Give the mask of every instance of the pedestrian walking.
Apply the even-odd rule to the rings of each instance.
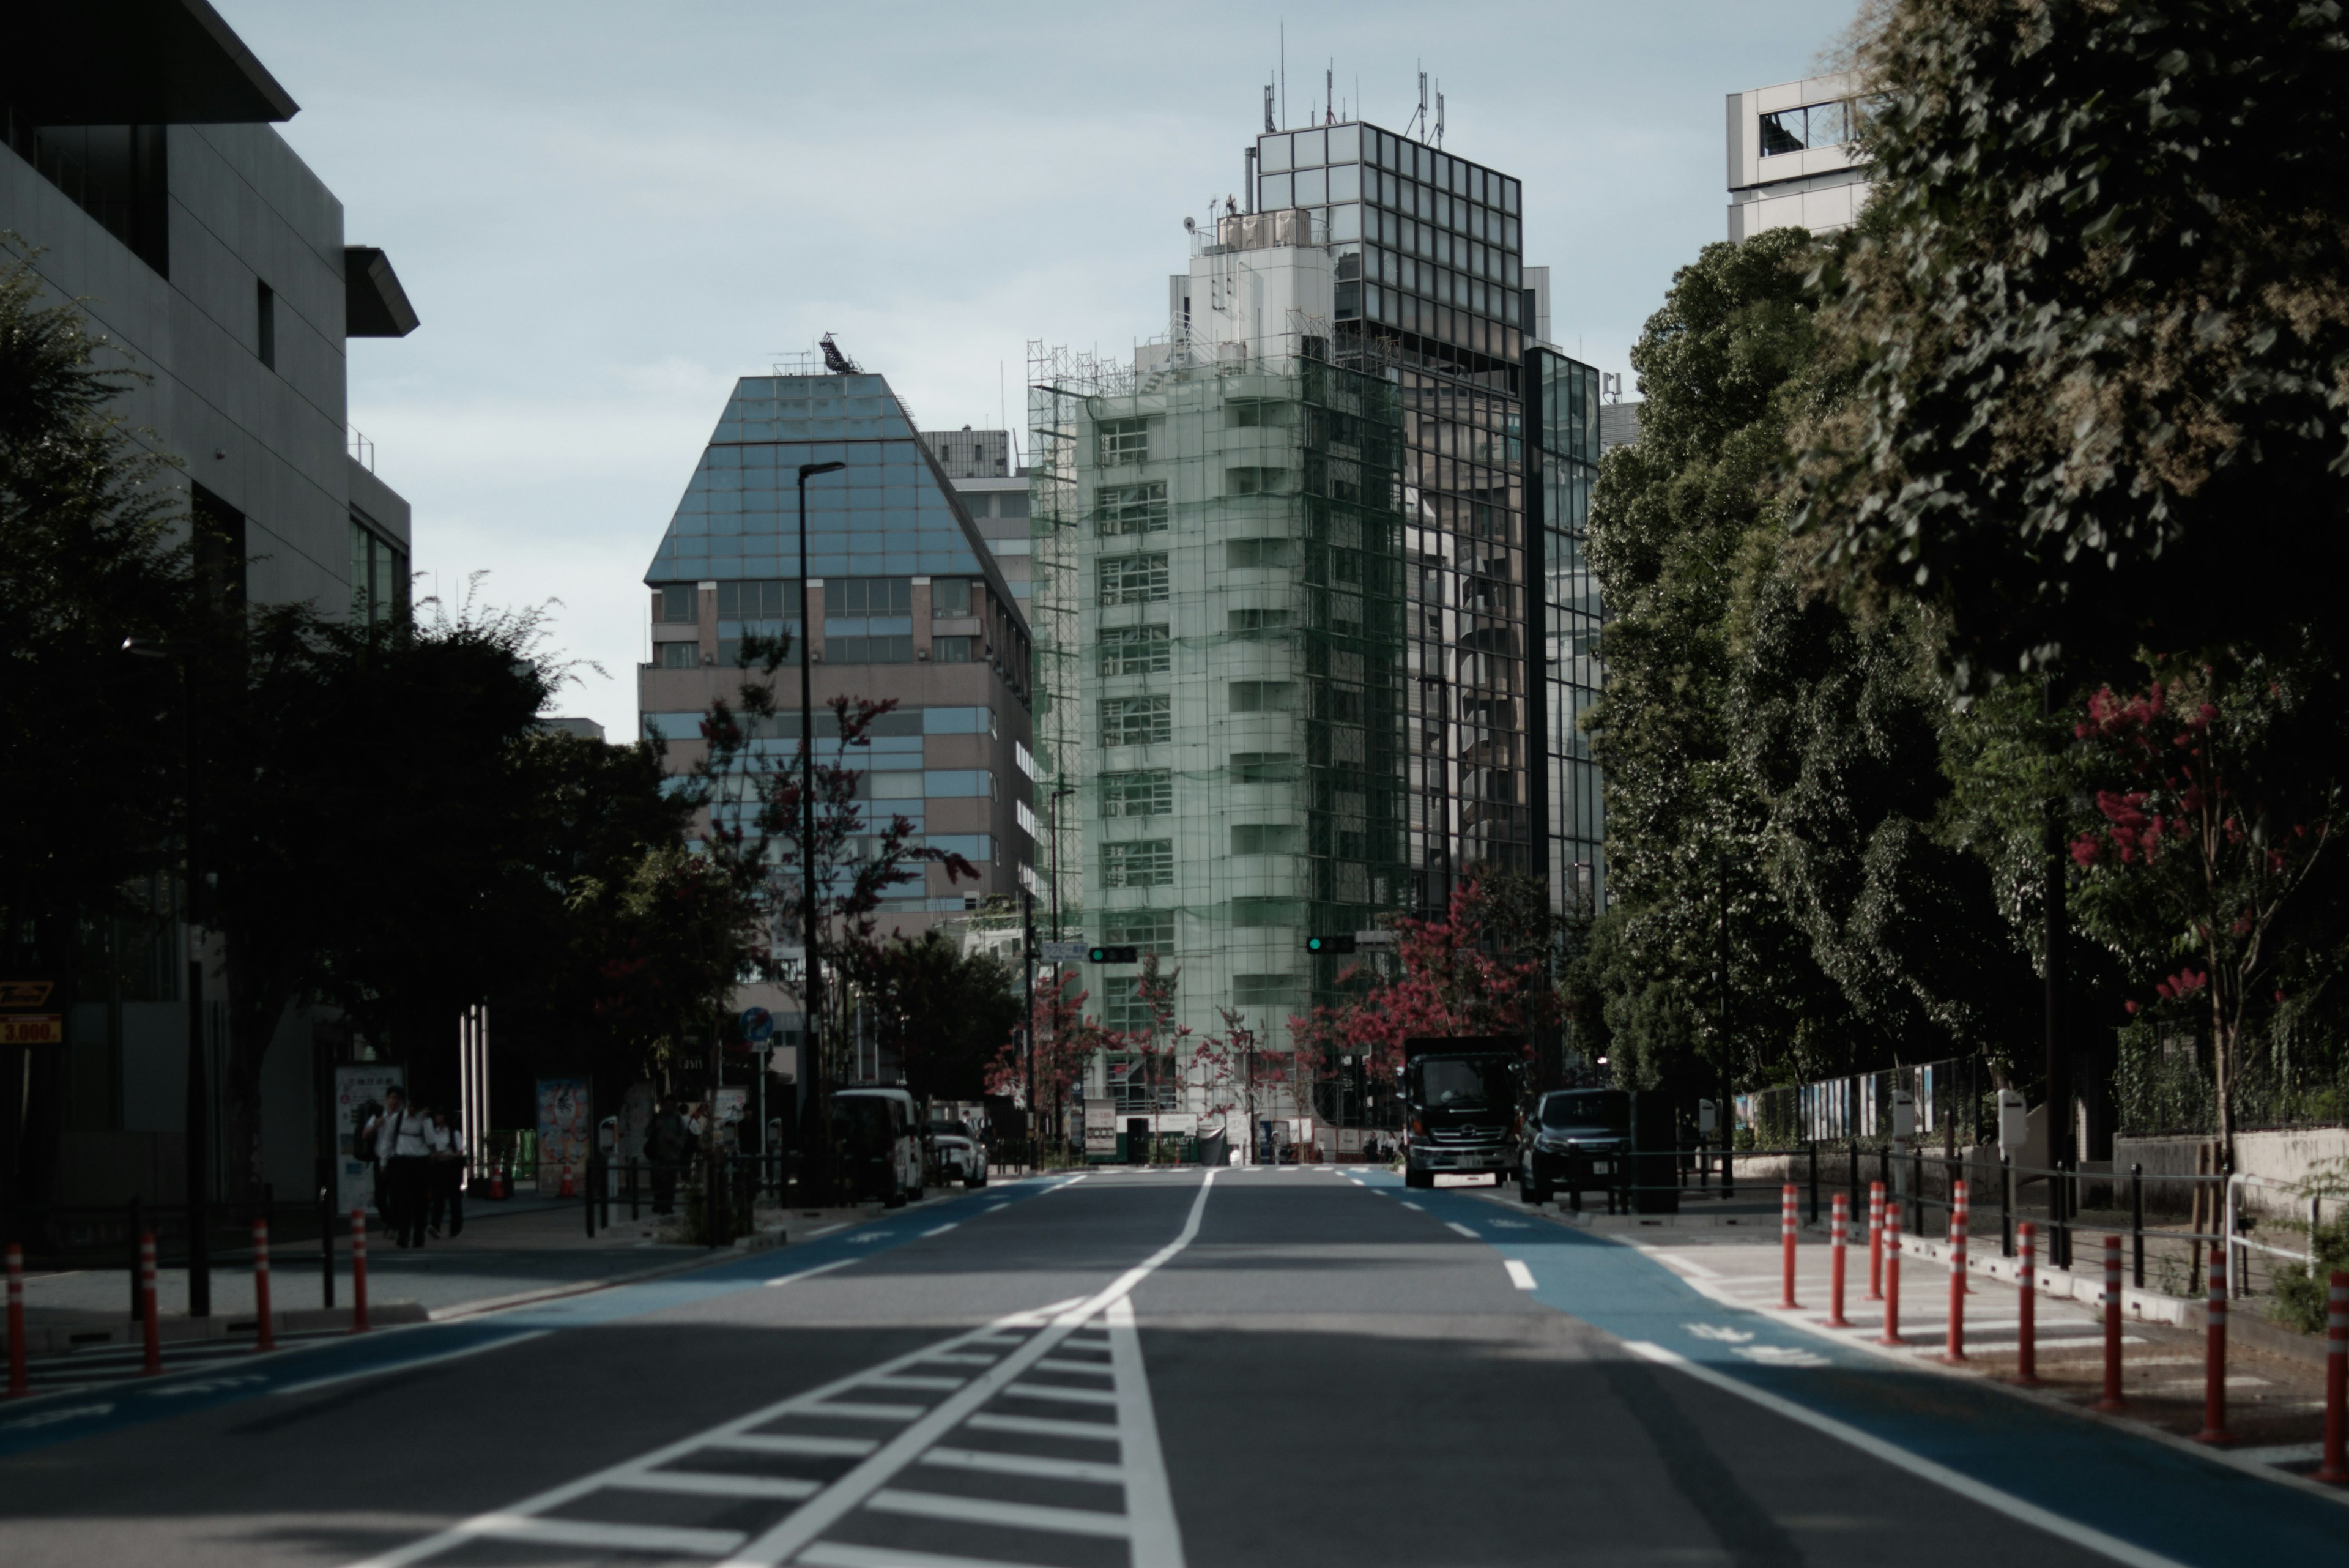
[[[446,1237],[455,1239],[463,1228],[462,1189],[466,1156],[459,1131],[446,1109],[434,1109],[430,1115],[428,1131],[429,1198],[426,1226],[428,1237],[440,1239],[445,1223]]]
[[[691,1151],[693,1138],[684,1117],[679,1115],[674,1097],[664,1097],[646,1134],[645,1157],[651,1170],[655,1215],[667,1215],[672,1212],[679,1168]]]
[[[361,1136],[372,1138],[383,1177],[378,1208],[398,1246],[422,1246],[429,1158],[429,1122],[408,1104],[403,1090],[396,1086],[386,1090],[385,1106]]]

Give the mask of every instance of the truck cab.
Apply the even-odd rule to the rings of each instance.
[[[1506,1181],[1516,1165],[1522,1118],[1519,1109],[1526,1060],[1525,1042],[1512,1037],[1440,1037],[1406,1040],[1401,1086],[1406,1115],[1404,1147],[1405,1183],[1408,1188],[1432,1188],[1436,1174],[1492,1175],[1496,1185]]]
[[[832,1097],[832,1111],[846,1185],[855,1199],[876,1197],[892,1209],[924,1196],[918,1109],[909,1092],[899,1088],[863,1087],[839,1090]]]

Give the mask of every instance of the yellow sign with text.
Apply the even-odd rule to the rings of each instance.
[[[65,1043],[64,1022],[62,1013],[0,1015],[0,1045],[26,1046],[60,1045]]]

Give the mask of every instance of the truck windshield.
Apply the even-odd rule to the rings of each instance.
[[[1619,1090],[1594,1090],[1550,1095],[1544,1100],[1540,1114],[1541,1126],[1550,1128],[1578,1127],[1601,1127],[1617,1133],[1628,1132],[1630,1115],[1629,1096]]]
[[[1512,1064],[1499,1057],[1428,1057],[1413,1064],[1419,1105],[1428,1108],[1480,1109],[1507,1105],[1515,1096]]]

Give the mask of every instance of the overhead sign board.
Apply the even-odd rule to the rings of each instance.
[[[44,1012],[48,1010],[57,983],[47,980],[0,980],[0,1012]]]
[[[1363,929],[1352,933],[1353,940],[1358,950],[1392,950],[1399,947],[1399,932],[1388,929]]]

